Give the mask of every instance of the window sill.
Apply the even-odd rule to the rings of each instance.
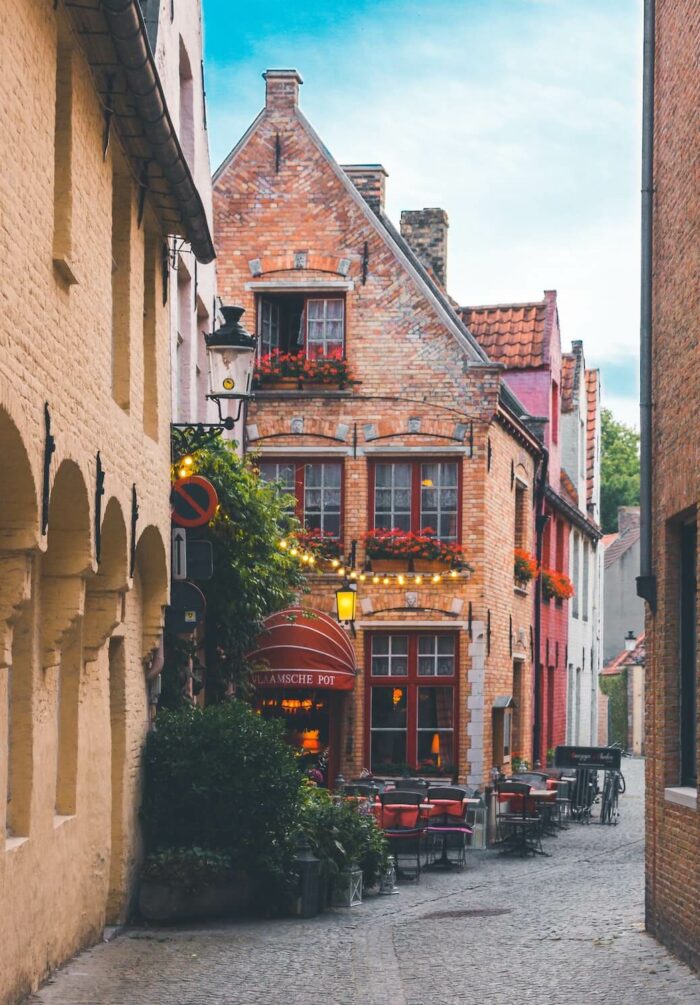
[[[525,597],[529,595],[529,588],[521,586],[516,583],[514,586],[514,593],[520,596],[524,596]]]
[[[53,266],[55,271],[64,283],[68,286],[77,285],[79,281],[77,275],[74,262],[66,255],[57,253],[53,257]]]
[[[302,390],[296,388],[292,389],[270,389],[258,388],[253,393],[253,400],[261,399],[265,400],[282,399],[310,399],[320,397],[327,399],[345,399],[353,397],[353,390],[322,390],[323,385],[317,385],[316,387]]]
[[[53,822],[54,830],[58,829],[68,822],[75,819],[75,814],[64,815],[58,814],[54,814]]]
[[[10,837],[5,839],[5,850],[7,854],[17,850],[27,843],[30,839],[26,836],[20,836],[18,837]]]
[[[692,810],[697,810],[697,789],[689,786],[680,786],[678,787],[668,787],[664,789],[664,797],[665,801]]]

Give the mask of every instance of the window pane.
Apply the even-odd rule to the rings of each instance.
[[[389,659],[385,656],[373,656],[371,671],[373,676],[388,675],[389,673]]]
[[[407,464],[396,464],[389,466],[393,469],[394,483],[397,487],[410,487],[411,481],[411,467]]]
[[[453,754],[454,744],[452,732],[434,731],[419,731],[418,735],[417,750],[418,768],[424,767],[442,768],[447,772],[453,768]]]
[[[418,663],[418,674],[421,676],[432,676],[434,673],[434,658],[431,656],[420,656]]]
[[[308,315],[309,319],[316,319],[323,318],[324,308],[324,301],[320,300],[308,300],[307,305]]]
[[[411,517],[410,464],[387,464],[383,463],[375,465],[374,526],[383,529],[397,528],[403,530],[410,530]]]
[[[396,635],[391,637],[391,643],[392,653],[399,655],[400,654],[407,654],[408,650],[408,636]]]
[[[395,766],[403,766],[406,762],[406,732],[373,732],[371,739],[371,768],[375,773],[390,770]]]
[[[433,529],[442,540],[457,540],[457,518],[458,502],[457,479],[458,466],[455,462],[447,463],[442,462],[421,464],[421,530]]]
[[[371,725],[372,729],[380,728],[405,729],[406,725],[406,713],[407,691],[405,687],[372,687],[372,704]]]
[[[454,637],[447,635],[437,636],[437,651],[441,654],[454,654]]]
[[[418,729],[453,728],[453,689],[449,687],[419,687],[418,692]]]
[[[424,654],[433,654],[435,647],[435,636],[421,635],[419,638],[419,653]]]
[[[372,650],[373,654],[388,654],[389,650],[389,636],[376,634],[372,636]]]
[[[342,319],[343,315],[343,302],[340,300],[332,300],[327,302],[327,314],[329,318],[336,319]]]
[[[406,657],[392,657],[391,662],[391,672],[392,676],[407,676],[408,670],[408,661]]]

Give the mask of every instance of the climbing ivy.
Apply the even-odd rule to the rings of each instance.
[[[599,677],[600,690],[608,696],[608,743],[620,743],[626,750],[628,743],[628,703],[627,670],[624,670],[618,674]]]

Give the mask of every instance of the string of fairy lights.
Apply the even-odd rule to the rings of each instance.
[[[320,573],[328,572],[341,578],[368,584],[389,586],[394,584],[400,587],[407,586],[438,585],[444,581],[453,581],[465,577],[465,572],[454,568],[443,571],[416,572],[376,571],[366,569],[359,571],[337,558],[327,558],[305,549],[293,540],[283,538],[278,543],[279,549],[296,558],[304,565]]]

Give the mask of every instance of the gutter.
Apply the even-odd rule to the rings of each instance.
[[[642,159],[641,220],[641,288],[640,321],[640,573],[637,579],[637,595],[646,601],[653,615],[656,609],[656,577],[653,572],[652,551],[652,306],[654,163],[654,76],[655,50],[655,0],[645,0],[644,17]]]
[[[210,263],[216,256],[204,207],[172,123],[150,45],[138,0],[102,0],[101,4],[117,59],[125,74],[129,90],[155,160],[167,181],[180,209],[187,238],[198,261],[204,264]]]
[[[547,501],[562,514],[583,533],[593,541],[596,542],[601,539],[603,535],[601,530],[584,515],[582,511],[570,503],[554,490],[548,484],[544,492]]]

